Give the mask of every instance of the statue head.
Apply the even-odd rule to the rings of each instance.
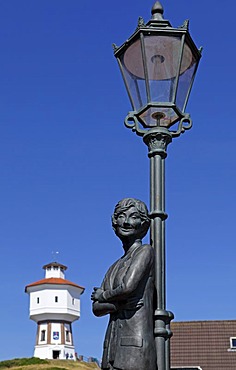
[[[116,234],[122,241],[129,240],[138,239],[142,239],[146,235],[150,225],[150,219],[148,215],[148,211],[147,207],[144,202],[134,198],[125,198],[118,202],[115,208],[114,212],[112,216],[112,226]]]

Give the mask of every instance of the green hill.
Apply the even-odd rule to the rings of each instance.
[[[43,360],[36,358],[23,358],[21,359],[14,359],[0,362],[0,370],[8,369],[15,370],[71,370],[75,369],[80,370],[98,370],[99,368],[96,363],[89,363],[80,361],[60,360]]]

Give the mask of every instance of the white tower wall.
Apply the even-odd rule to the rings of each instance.
[[[31,288],[30,297],[30,318],[36,322],[44,320],[48,318],[53,318],[57,319],[60,317],[65,320],[72,322],[80,318],[80,298],[81,290],[72,287],[49,285],[45,285],[41,287],[35,287]]]

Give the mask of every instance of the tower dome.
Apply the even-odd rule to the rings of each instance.
[[[44,359],[71,359],[75,360],[75,350],[73,342],[72,327],[72,322],[80,318],[80,295],[84,293],[84,288],[66,279],[64,274],[68,267],[56,262],[52,262],[43,266],[45,273],[44,279],[31,283],[25,287],[25,292],[29,294],[29,302],[30,319],[34,320],[37,324],[37,328],[36,343],[34,351],[34,357],[38,357]]]

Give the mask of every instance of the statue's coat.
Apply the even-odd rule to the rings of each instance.
[[[156,353],[154,337],[153,321],[154,271],[154,253],[153,248],[149,245],[142,245],[141,242],[136,242],[127,252],[124,256],[114,263],[109,269],[104,279],[101,287],[104,291],[103,295],[106,302],[99,303],[97,300],[93,304],[93,311],[96,316],[101,316],[110,313],[110,319],[105,337],[102,364],[102,369],[143,370],[156,370]]]

